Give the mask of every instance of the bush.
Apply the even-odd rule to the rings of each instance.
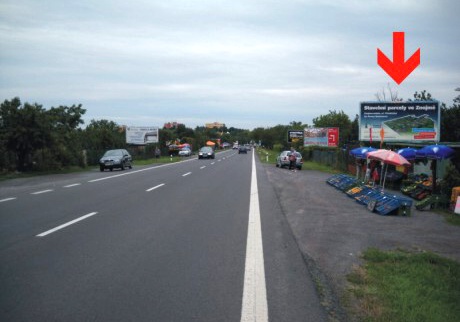
[[[460,186],[460,174],[459,170],[455,167],[455,165],[451,163],[447,166],[445,175],[441,183],[441,193],[449,197],[451,196],[453,187],[457,187]]]

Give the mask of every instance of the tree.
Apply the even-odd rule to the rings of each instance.
[[[425,90],[424,90],[419,93],[416,91],[413,96],[416,101],[428,101],[433,99],[431,94],[429,93]],[[410,98],[409,101],[411,101]]]
[[[16,97],[10,101],[6,100],[0,105],[0,117],[1,121],[0,134],[0,140],[5,146],[7,154],[14,156],[14,168],[20,171],[32,170],[33,167],[40,169],[49,169],[78,163],[79,155],[81,156],[79,149],[79,141],[77,128],[82,122],[81,117],[85,112],[81,105],[69,107],[63,106],[47,110],[37,103],[32,104],[26,103],[22,105],[20,99]]]
[[[441,109],[441,141],[446,142],[460,142],[460,93],[453,101],[453,105],[449,107],[443,105]],[[456,91],[460,92],[460,88],[457,88]]]
[[[114,148],[121,148],[126,146],[126,140],[124,131],[120,131],[120,126],[114,122],[109,120],[91,120],[89,125],[85,128],[85,136],[86,138],[84,146],[87,149],[96,150],[100,150],[98,151]]]
[[[51,141],[50,123],[46,118],[45,111],[41,105],[25,103],[23,107],[18,97],[10,101],[6,100],[1,104],[2,132],[2,136],[8,150],[15,155],[15,166],[19,171],[30,170],[32,167],[32,157],[35,150],[46,147]]]
[[[351,126],[350,136],[348,140],[349,142],[358,141],[359,139],[359,115],[357,114],[356,113],[355,118],[352,123]]]
[[[387,82],[387,88],[383,87],[381,92],[377,92],[375,95],[377,101],[389,101],[393,102],[397,101],[401,101],[403,100],[398,97],[398,93],[397,91],[392,89],[389,82],[388,84]],[[388,90],[388,94],[387,92]]]

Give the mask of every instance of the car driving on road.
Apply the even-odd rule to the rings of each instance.
[[[214,159],[215,157],[214,150],[210,147],[209,147],[205,146],[207,147],[203,147],[199,150],[198,157],[200,159],[205,158],[209,158]]]
[[[114,150],[110,150],[106,151],[102,158],[99,161],[99,166],[101,172],[108,168],[111,172],[115,168],[119,168],[123,170],[127,167],[132,168],[132,158],[128,151],[124,149],[116,149]]]
[[[192,155],[192,152],[190,148],[186,147],[185,147],[181,149],[178,154],[180,155],[178,156],[182,156],[187,157]]]

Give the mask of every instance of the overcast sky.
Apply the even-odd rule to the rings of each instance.
[[[77,1],[49,0],[0,0],[0,100],[20,98],[22,102],[38,103],[47,108],[52,106],[82,104],[87,111],[84,117],[86,124],[92,119],[108,119],[124,125],[163,126],[164,122],[177,121],[191,127],[214,121],[224,122],[229,127],[248,128],[272,126],[297,121],[312,125],[312,119],[333,110],[342,110],[353,119],[358,110],[360,101],[376,100],[374,95],[389,84],[403,99],[412,98],[414,92],[426,89],[435,98],[450,105],[457,94],[454,89],[460,86],[460,1],[456,0],[325,0],[252,1],[248,0],[219,1],[215,0],[145,0],[139,1],[81,0]],[[404,31],[406,40],[406,60],[417,48],[421,48],[421,64],[401,85],[397,85],[377,64],[377,47],[392,60],[392,35],[393,31]]]

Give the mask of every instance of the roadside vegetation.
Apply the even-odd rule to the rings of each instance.
[[[277,157],[282,150],[271,150],[263,148],[257,148],[258,155],[261,162],[267,164],[271,164],[275,166]],[[304,160],[302,170],[314,170],[333,174],[342,172],[330,166],[316,162],[312,161]]]
[[[372,248],[363,253],[364,266],[355,268],[348,278],[351,286],[350,291],[356,301],[354,306],[350,308],[360,320],[367,321],[418,322],[423,321],[438,322],[458,321],[460,314],[460,307],[458,303],[460,296],[460,263],[426,252],[414,253],[401,250],[391,251],[383,251]]]

